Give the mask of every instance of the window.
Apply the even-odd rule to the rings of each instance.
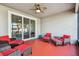
[[[21,40],[24,39],[22,40],[33,38],[37,37],[36,36],[36,20],[35,20],[31,18],[31,19],[26,17],[22,15],[18,15],[13,13],[10,13],[10,20],[12,21],[8,21],[11,23],[9,25],[10,31],[9,31],[11,39],[12,38],[16,38],[17,40]]]

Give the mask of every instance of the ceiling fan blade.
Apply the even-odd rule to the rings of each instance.
[[[43,12],[45,11],[41,10],[42,13],[45,13]]]
[[[44,10],[48,8],[44,7],[43,7]]]
[[[37,10],[35,9],[29,9],[32,10]]]

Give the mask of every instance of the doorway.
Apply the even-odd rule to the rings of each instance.
[[[9,34],[11,38],[16,38],[18,40],[23,40],[21,39],[25,40],[32,39],[36,37],[36,20],[25,17],[23,15],[19,15],[12,13],[8,14],[10,15],[10,17],[9,21],[10,19],[9,24],[9,30],[10,28]]]

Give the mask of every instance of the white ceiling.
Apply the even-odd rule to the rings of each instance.
[[[37,17],[41,17],[40,18],[52,15],[58,13],[68,10],[72,9],[74,6],[74,4],[72,3],[41,3],[39,4],[45,7],[47,7],[47,9],[43,12],[45,13],[35,14],[35,12],[31,10],[29,10],[33,8],[34,4],[35,3],[4,3],[1,5],[7,6],[11,8],[13,8],[24,12],[32,15]]]

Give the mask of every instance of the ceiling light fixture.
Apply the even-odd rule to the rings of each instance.
[[[42,12],[38,9],[35,11],[38,13]]]
[[[44,13],[44,10],[48,8],[40,6],[40,4],[35,4],[33,9],[31,9],[29,10],[33,10],[37,13]]]

